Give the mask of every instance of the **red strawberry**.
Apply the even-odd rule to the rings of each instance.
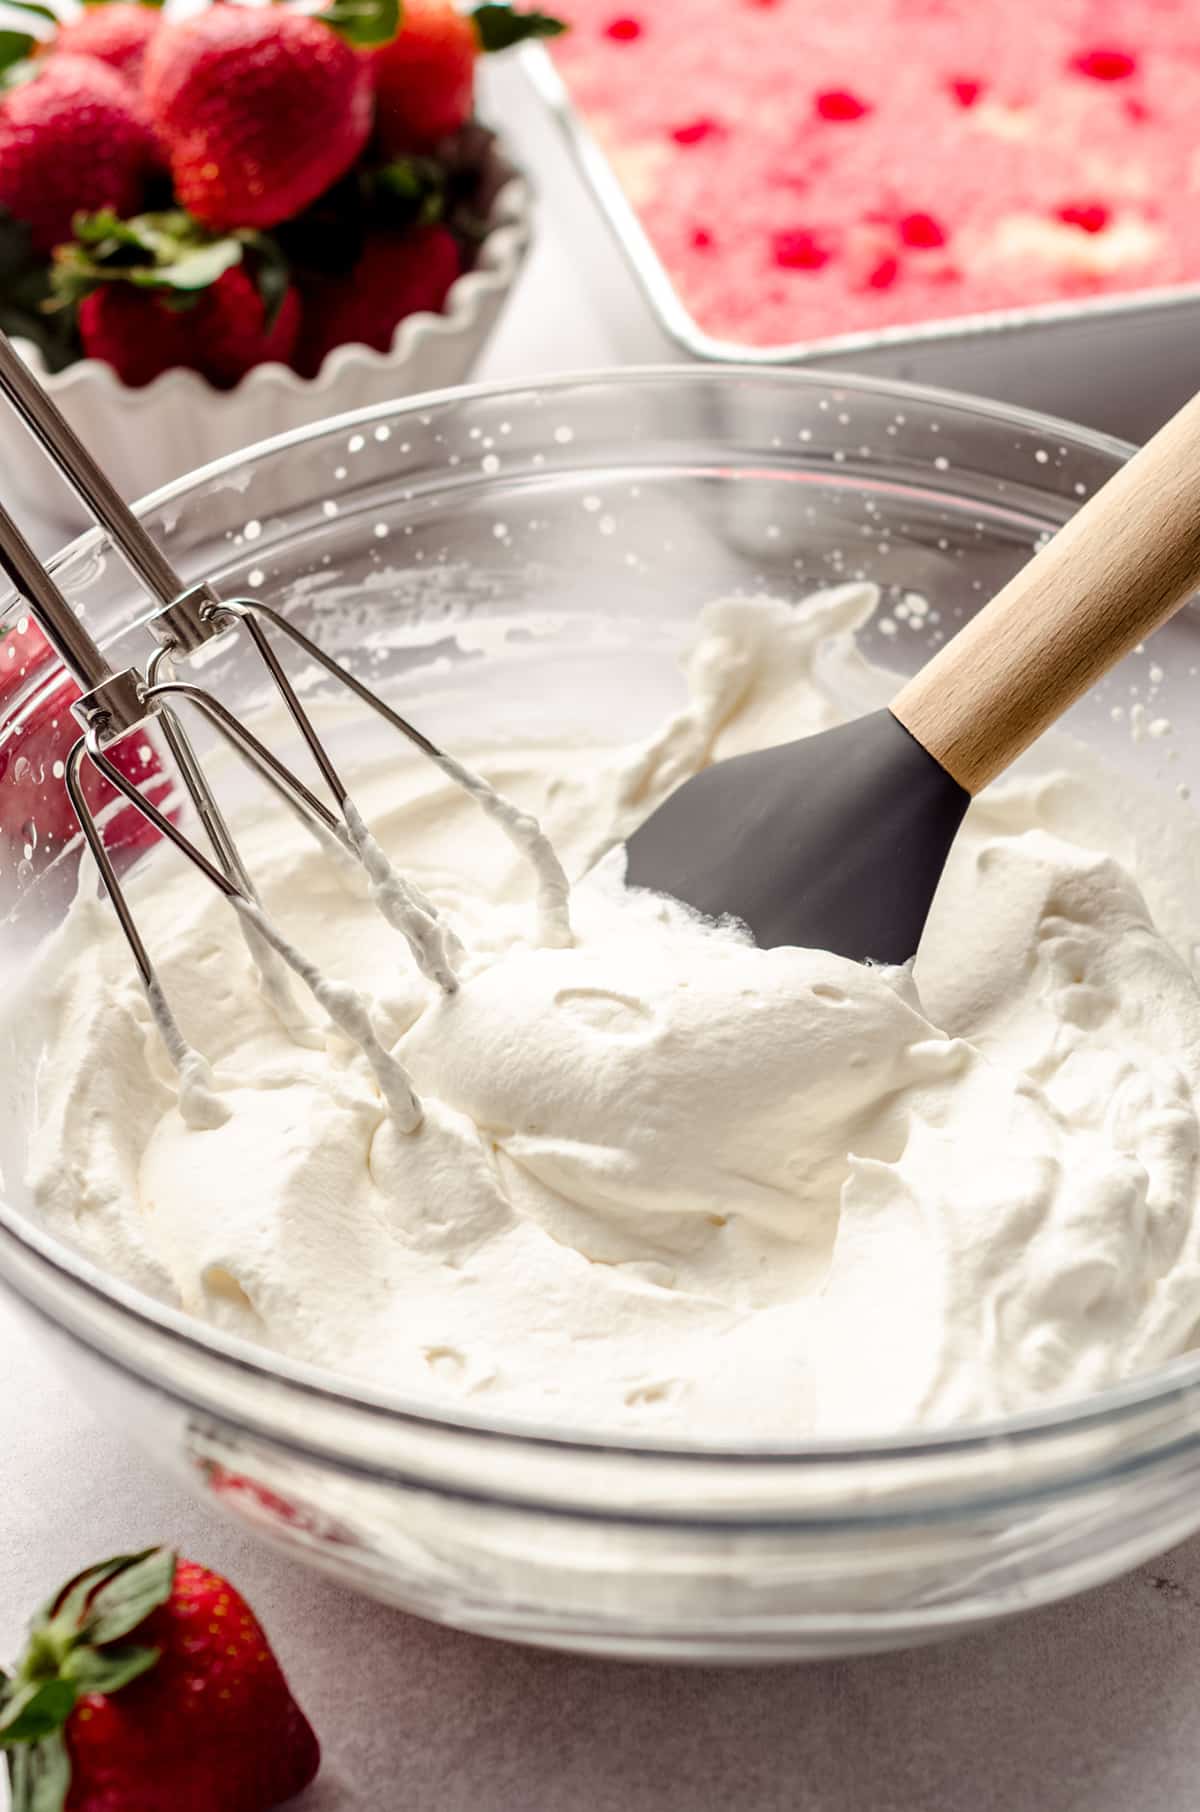
[[[81,731],[68,707],[78,691],[64,674],[61,683],[0,740],[0,846],[8,845],[19,861],[26,855],[40,866],[52,859],[78,834],[78,824],[65,789],[62,764]],[[55,658],[39,628],[30,618],[19,617],[14,625],[0,634],[0,711],[4,711],[28,675],[54,665]],[[152,843],[159,834],[134,807],[123,808],[103,824],[104,842],[111,851],[140,849]],[[134,733],[115,745],[110,754],[119,771],[140,785],[162,771],[148,737]],[[93,813],[99,814],[117,797],[114,787],[86,760],[83,767],[84,795]],[[165,777],[146,791],[160,806],[169,784]]]
[[[52,53],[90,56],[108,65],[136,86],[140,83],[145,53],[162,17],[156,8],[132,0],[113,0],[108,4],[94,3],[87,5],[81,15],[61,26],[50,46]]]
[[[138,388],[172,367],[195,370],[219,388],[232,388],[252,367],[268,361],[290,362],[300,329],[300,304],[296,290],[289,288],[270,327],[266,322],[266,303],[250,275],[240,264],[226,271],[188,307],[180,307],[178,292],[138,288],[119,282],[103,284],[82,301],[79,308],[79,331],[85,354],[111,364],[125,384]]]
[[[373,121],[371,65],[319,20],[279,8],[217,5],[193,18],[164,25],[152,41],[145,62],[144,91],[154,125],[168,149],[179,203],[210,227],[269,227],[297,214],[340,178],[363,150]]]
[[[64,54],[47,57],[34,79],[11,90],[0,105],[0,206],[29,227],[34,250],[45,253],[69,237],[74,214],[109,207],[120,213],[136,212],[155,162],[154,139],[139,114],[137,98],[118,74],[94,59]]]
[[[193,369],[220,388],[231,388],[255,365],[272,360],[287,364],[294,350],[300,326],[300,303],[277,245],[256,233],[216,236],[179,210],[120,219],[109,211],[76,218],[74,240],[56,250],[51,287],[61,302],[78,306],[79,334],[86,355],[109,362],[126,384],[140,387],[171,368]]]
[[[201,343],[200,370],[218,388],[232,388],[254,366],[268,362],[291,363],[301,329],[301,305],[297,289],[289,286],[270,323],[263,295],[242,265],[225,273],[198,304],[198,310],[209,310],[195,326]]]
[[[302,1791],[319,1770],[319,1745],[252,1613],[238,1593],[217,1575],[163,1548],[102,1564],[78,1576],[34,1619],[25,1656],[2,1690],[0,1742],[8,1751],[13,1812],[264,1812]]]
[[[566,29],[562,22],[547,14],[486,0],[467,15],[460,13],[453,0],[404,0],[399,34],[375,50],[371,58],[375,70],[377,135],[385,155],[392,158],[433,147],[438,141],[460,130],[470,117],[473,105],[475,60],[481,52],[502,51],[529,38],[554,37]]]
[[[349,273],[339,278],[314,278],[306,289],[304,322],[295,367],[306,376],[316,376],[327,354],[340,344],[357,343],[382,352],[389,350],[396,327],[405,317],[419,311],[438,312],[461,267],[458,245],[446,227],[431,224],[402,234],[375,232],[367,237],[362,253]]]
[[[405,0],[400,34],[372,54],[375,75],[377,131],[385,154],[394,158],[409,151],[426,149],[461,128],[472,113],[474,94],[474,75],[479,46],[472,19],[458,11],[453,0]]]

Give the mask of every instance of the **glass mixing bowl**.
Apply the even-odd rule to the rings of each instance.
[[[1105,1580],[1200,1527],[1200,1357],[1068,1406],[942,1433],[765,1448],[637,1444],[440,1411],[249,1346],[140,1295],[37,1227],[21,1189],[21,1118],[32,1087],[7,1051],[0,1122],[0,1269],[81,1387],[182,1478],[301,1558],[374,1595],[453,1625],[540,1643],[630,1656],[743,1660],[847,1654],[938,1637]],[[793,597],[831,580],[865,574],[895,596],[918,590],[934,608],[863,632],[868,654],[910,671],[1112,472],[1127,448],[1051,421],[951,396],[807,373],[684,368],[455,391],[336,420],[229,459],[148,499],[142,513],[185,574],[262,592],[399,701],[419,686],[425,729],[450,743],[458,726],[518,735],[534,708],[544,729],[579,728],[635,739],[682,695],[676,655],[702,603],[737,587]],[[1173,737],[1135,742],[1110,713],[1146,685],[1149,656],[1135,655],[1070,717],[1075,732],[1160,786],[1200,781],[1200,722],[1184,708],[1200,656],[1197,619],[1186,612],[1154,640],[1159,712],[1175,722]],[[58,577],[119,664],[145,654],[144,604],[102,537],[90,535],[61,556]],[[76,857],[44,863],[30,841],[0,876],[3,961],[20,963],[64,908]],[[244,707],[261,685],[252,664],[225,650],[202,675]],[[28,683],[0,720],[0,754],[34,700]]]

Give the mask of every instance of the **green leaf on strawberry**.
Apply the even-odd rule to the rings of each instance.
[[[53,1623],[70,1626],[82,1623],[85,1611],[101,1587],[118,1573],[143,1559],[155,1550],[146,1550],[133,1554],[123,1554],[84,1570],[74,1577],[41,1609],[34,1626]]]
[[[31,1681],[13,1690],[0,1715],[0,1748],[10,1748],[20,1744],[35,1743],[61,1726],[74,1707],[78,1688],[70,1681],[59,1677],[43,1681]]]
[[[415,155],[393,160],[368,174],[368,202],[374,214],[382,223],[400,228],[432,224],[442,219],[446,209],[447,175],[444,165],[434,158]]]
[[[128,1644],[114,1646],[104,1651],[82,1647],[73,1651],[64,1664],[64,1674],[80,1695],[93,1693],[112,1694],[150,1670],[160,1658],[161,1651],[157,1648]]]
[[[391,42],[399,31],[401,19],[401,0],[332,0],[331,4],[316,16],[356,48],[372,48]]]
[[[75,216],[75,241],[55,250],[51,287],[61,304],[76,304],[104,283],[119,281],[141,288],[177,292],[180,306],[186,305],[244,257],[248,235],[211,233],[180,209],[123,220],[108,209],[94,214]]]
[[[33,54],[19,56],[15,61],[0,64],[0,96],[33,80],[39,72],[39,59]]]
[[[10,71],[17,70],[26,63],[34,49],[37,41],[32,35],[9,29],[1,29],[0,34],[0,76],[7,78]]]
[[[560,35],[568,29],[564,21],[536,10],[522,11],[511,5],[494,0],[487,0],[484,4],[475,7],[471,14],[481,49],[487,53],[500,52],[527,40],[551,38]]]
[[[71,1773],[69,1756],[60,1730],[36,1744],[11,1751],[8,1758],[12,1806],[13,1812],[61,1812],[70,1786]]]
[[[49,310],[52,299],[49,270],[44,260],[34,253],[28,228],[0,208],[0,327],[11,336],[31,340],[38,348],[49,370],[58,372],[79,355],[71,321]]]
[[[268,337],[274,329],[291,291],[291,267],[275,237],[248,229],[224,234],[209,232],[184,211],[175,209],[125,220],[108,210],[75,218],[75,241],[56,250],[51,280],[57,308],[74,310],[98,290],[118,284],[153,293],[172,314],[195,308],[228,271],[242,264],[263,300],[262,333]]]
[[[4,0],[5,25],[0,30],[0,87],[9,85],[10,71],[17,72],[16,79],[21,80],[20,68],[35,52],[39,42],[57,31],[60,22],[53,10],[39,0]],[[22,31],[19,26],[27,15],[32,29]]]
[[[88,1604],[84,1632],[88,1643],[100,1647],[114,1642],[136,1629],[157,1605],[164,1602],[169,1593],[175,1570],[175,1556],[169,1549],[155,1548],[130,1557],[97,1587]]]
[[[240,235],[246,249],[252,252],[255,281],[265,309],[264,325],[268,333],[274,328],[290,291],[292,282],[291,267],[278,241],[271,234],[247,231]]]

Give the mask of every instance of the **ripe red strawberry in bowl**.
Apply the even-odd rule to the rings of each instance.
[[[198,372],[217,388],[232,388],[256,365],[291,360],[300,327],[300,298],[273,243],[251,233],[221,236],[209,233],[183,212],[174,211],[122,220],[111,212],[76,219],[74,242],[57,249],[51,284],[60,301],[77,305],[80,337],[86,356],[106,361],[129,387],[141,387],[172,368]]]
[[[261,1626],[240,1594],[221,1577],[163,1547],[105,1562],[78,1575],[32,1621],[26,1653],[0,1688],[0,1745],[7,1755],[13,1812],[266,1812],[304,1790],[321,1764],[318,1740],[290,1690]]]
[[[95,0],[77,18],[64,22],[47,48],[52,55],[68,54],[92,57],[112,68],[134,87],[139,87],[146,51],[161,22],[162,15],[156,8],[129,0],[113,0],[107,5]]]
[[[179,17],[124,0],[88,6],[54,33],[41,0],[6,0],[31,18],[30,32],[0,31],[0,321],[119,488],[132,497],[257,439],[301,427],[327,414],[466,379],[506,299],[529,238],[527,199],[493,136],[471,118],[475,56],[561,27],[547,15],[489,2],[462,21],[446,0],[412,0],[402,20],[397,0],[297,0],[217,5]],[[71,529],[82,525],[77,504],[28,457],[20,426],[0,410],[0,463],[17,495]],[[25,131],[24,118],[70,88],[74,106],[52,134]],[[457,74],[448,91],[445,47],[457,41]],[[416,315],[431,318],[397,337],[396,323]],[[404,40],[394,65],[380,62],[382,51]],[[97,117],[107,122],[101,143],[90,131]]]
[[[69,707],[78,690],[64,673],[59,683],[28,707],[0,740],[0,848],[10,860],[30,859],[40,866],[55,858],[80,832],[63,780],[64,762],[80,731]],[[0,716],[4,715],[29,676],[54,667],[56,658],[33,619],[20,616],[0,632]],[[108,850],[134,852],[152,845],[159,834],[133,806],[124,806],[109,817],[106,811],[118,797],[113,786],[86,760],[82,770],[83,793],[93,814],[103,815],[102,832]],[[132,734],[113,746],[109,754],[121,773],[144,789],[162,807],[170,784],[146,735]]]
[[[476,60],[479,48],[473,22],[449,0],[406,0],[401,29],[394,41],[373,53],[376,89],[377,130],[386,153],[393,155],[430,146],[461,128],[473,111]]]
[[[453,236],[441,225],[428,225],[400,234],[379,231],[369,235],[357,260],[344,276],[312,279],[306,288],[304,324],[296,357],[297,368],[306,376],[316,376],[330,351],[349,342],[388,352],[398,323],[417,312],[438,312],[461,268],[460,250]]]
[[[400,30],[395,37],[372,53],[375,75],[377,131],[384,152],[390,156],[427,149],[461,129],[473,111],[476,60],[481,52],[504,49],[527,38],[554,36],[564,28],[558,20],[539,12],[519,12],[508,6],[482,4],[470,13],[462,13],[452,0],[405,0]]]
[[[168,149],[177,198],[199,221],[212,227],[271,227],[298,214],[342,176],[364,148],[372,126],[372,83],[370,65],[320,20],[277,8],[219,6],[177,24],[166,24],[153,39],[144,64],[143,88],[152,121]]]
[[[135,93],[117,72],[90,58],[63,54],[46,58],[31,79],[0,97],[0,208],[27,227],[34,251],[45,254],[70,236],[74,215],[109,207],[120,213],[135,213],[141,205],[156,162],[156,149]]]
[[[289,288],[273,318],[251,277],[241,267],[227,270],[185,311],[174,304],[175,291],[154,292],[119,283],[98,288],[80,304],[80,334],[86,355],[106,361],[129,387],[140,387],[170,369],[198,370],[218,388],[233,387],[252,367],[269,362],[287,363],[295,347],[300,323],[300,305],[296,290]]]

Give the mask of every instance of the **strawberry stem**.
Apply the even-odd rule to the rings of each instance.
[[[401,0],[332,0],[332,4],[315,16],[328,25],[349,43],[357,48],[372,48],[391,42],[399,32],[401,21]]]
[[[471,15],[481,50],[486,53],[500,52],[527,40],[551,38],[563,34],[568,28],[566,23],[551,15],[535,10],[521,11],[511,5],[494,0],[487,0],[472,10]]]
[[[139,1627],[172,1594],[177,1558],[170,1549],[158,1548],[116,1558],[78,1574],[33,1618],[24,1655],[12,1677],[0,1673],[0,1748],[7,1758],[13,1812],[62,1812],[70,1786],[70,1762],[62,1732],[82,1694],[113,1694],[156,1665],[160,1650],[119,1641]]]

